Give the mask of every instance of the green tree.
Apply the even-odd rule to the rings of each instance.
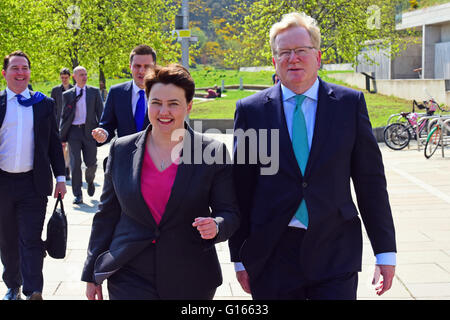
[[[240,10],[246,12],[245,19],[235,22],[235,28],[240,31],[233,38],[241,44],[239,51],[234,51],[226,56],[226,63],[237,67],[247,65],[271,65],[271,55],[269,40],[269,32],[272,25],[281,19],[282,15],[294,11],[302,11],[316,19],[321,30],[323,61],[332,62],[354,62],[357,55],[368,40],[377,40],[378,48],[386,47],[390,44],[393,53],[398,52],[400,47],[405,44],[402,33],[395,31],[395,10],[396,0],[337,0],[333,1],[321,0],[259,0],[250,5],[241,0]]]
[[[129,61],[129,53],[134,46],[143,43],[151,46],[157,51],[159,63],[178,61],[180,54],[179,44],[175,43],[171,37],[176,9],[172,1],[164,0],[23,0],[19,1],[9,0],[1,0],[0,5],[0,40],[2,44],[2,50],[5,54],[13,49],[20,49],[28,53],[35,62],[33,68],[33,79],[56,79],[62,66],[73,68],[78,65],[85,65],[91,75],[98,74],[102,77],[117,77],[123,75],[123,71],[128,69]]]

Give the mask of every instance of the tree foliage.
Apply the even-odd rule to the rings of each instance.
[[[84,65],[91,75],[95,73],[104,74],[109,77],[121,76],[128,68],[130,50],[141,42],[152,46],[157,52],[159,62],[178,61],[180,54],[179,46],[171,36],[176,9],[172,1],[159,0],[22,0],[1,0],[0,5],[0,37],[3,55],[19,48],[29,54],[33,64],[33,80],[56,79],[62,66],[72,68],[78,65]]]
[[[283,14],[295,11],[302,11],[316,19],[321,30],[322,40],[321,48],[324,62],[354,62],[357,55],[369,40],[377,40],[376,47],[381,48],[391,46],[392,53],[398,52],[400,47],[405,44],[403,34],[395,31],[395,14],[396,0],[336,0],[332,1],[324,0],[259,0],[250,5],[242,0],[240,4],[240,11],[245,12],[243,21],[238,19],[234,25],[237,31],[233,39],[239,42],[239,50],[234,50],[226,56],[226,64],[235,66],[254,65],[271,65],[271,53],[269,41],[269,32],[272,25],[281,20]]]

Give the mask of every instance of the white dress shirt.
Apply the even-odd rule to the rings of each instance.
[[[0,130],[0,169],[10,173],[20,173],[27,172],[33,169],[34,153],[34,140],[33,107],[25,107],[19,104],[17,100],[16,94],[8,88],[6,90],[7,96],[6,111],[4,120]],[[28,88],[20,94],[26,99],[31,98]]]
[[[86,85],[82,88],[78,87],[78,85],[77,84],[75,88],[77,97],[80,93],[83,88],[83,94],[80,98],[76,104],[75,109],[75,115],[72,124],[75,125],[80,125],[85,124],[86,120],[86,91]]]
[[[25,107],[19,104],[15,93],[6,87],[7,99],[5,117],[0,129],[0,169],[10,173],[20,173],[27,172],[33,169],[34,161],[34,150],[35,146],[34,139],[34,123],[33,106]],[[29,99],[31,96],[27,87],[21,94],[25,99]],[[66,182],[65,176],[60,176],[56,177],[56,182]]]
[[[319,81],[317,78],[313,85],[302,94],[306,96],[302,104],[302,111],[304,115],[308,137],[309,150],[311,147],[313,138],[318,99],[319,85]],[[296,94],[281,83],[282,99],[286,123],[291,140],[292,142],[292,126],[294,113],[296,104],[295,97]],[[396,265],[396,252],[389,252],[387,253],[381,253],[376,255],[376,265]],[[308,228],[300,222],[294,215],[289,224],[290,227],[294,227],[306,229]],[[241,271],[246,269],[240,261],[235,264],[235,271]]]

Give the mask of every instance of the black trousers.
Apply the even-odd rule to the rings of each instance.
[[[1,205],[0,216],[0,254],[2,263],[4,267],[2,276],[3,280],[8,288],[15,288],[20,287],[23,283],[23,294],[30,295],[35,291],[42,292],[43,286],[43,276],[42,271],[45,248],[44,243],[41,238],[45,217],[47,198],[36,193],[33,182],[33,172],[13,174],[0,171],[0,201]]]
[[[155,259],[155,248],[151,246],[142,251],[142,252],[132,259],[124,266],[107,279],[108,287],[108,291],[110,300],[162,300],[158,293],[156,284]],[[190,298],[190,300],[212,300],[217,289],[214,289],[209,292],[206,292],[194,298]]]
[[[355,300],[356,296],[358,281],[357,271],[338,275],[332,278],[314,282],[309,281],[302,275],[302,262],[300,258],[300,250],[303,238],[306,231],[303,229],[288,227],[287,231],[282,237],[274,252],[267,263],[261,275],[256,279],[251,280],[250,285],[253,299],[258,300]]]
[[[97,150],[96,141],[91,137],[87,138],[85,135],[85,130],[84,125],[80,126],[76,126],[72,125],[68,135],[68,139],[70,154],[70,165],[72,173],[72,191],[74,196],[82,196],[82,168],[81,170],[82,161],[81,154],[83,154],[83,159],[86,166],[85,175],[85,179],[87,183],[93,183],[97,167]]]

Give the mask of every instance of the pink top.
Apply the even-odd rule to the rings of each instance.
[[[174,163],[164,170],[165,171],[160,172],[155,165],[149,153],[146,148],[144,157],[141,175],[141,191],[144,199],[151,213],[157,224],[161,223],[160,222],[170,196],[172,187],[173,185],[178,167],[178,163]]]

